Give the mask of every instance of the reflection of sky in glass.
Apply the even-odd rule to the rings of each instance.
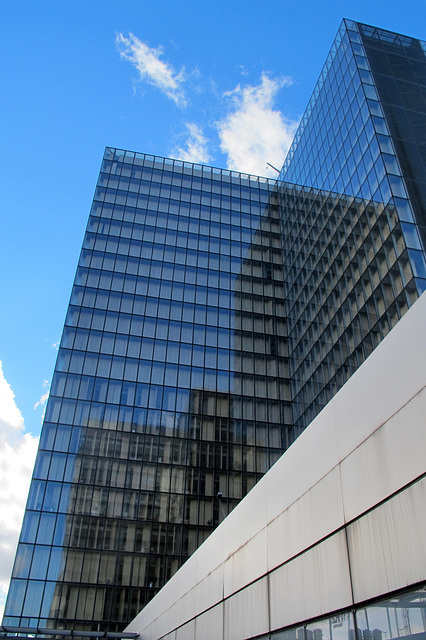
[[[426,65],[416,66],[416,78],[411,69],[412,64],[419,65],[417,52],[421,46],[420,42],[371,27],[344,20],[326,62],[281,171],[281,179],[379,202],[395,204],[400,218],[410,223],[402,228],[406,246],[420,250],[419,256],[411,255],[415,263],[419,294],[426,288],[426,265],[424,257],[424,244],[420,240],[424,225],[424,204],[415,185],[425,180],[425,166],[420,151],[409,145],[413,142],[412,122],[417,121],[423,98],[417,97],[415,82],[420,86],[426,77]],[[395,53],[399,61],[397,70],[389,61],[384,69],[385,49],[391,58]],[[404,50],[407,47],[412,50],[407,58]],[[380,41],[388,43],[382,51]]]
[[[230,511],[294,439],[294,397],[290,394],[288,327],[293,321],[308,331],[299,341],[302,348],[319,345],[318,332],[313,340],[311,318],[290,317],[291,303],[304,308],[307,295],[321,295],[329,290],[329,279],[320,291],[316,267],[306,266],[301,246],[312,229],[310,260],[316,260],[326,244],[318,233],[332,236],[338,250],[351,244],[347,237],[318,222],[328,215],[339,220],[343,209],[352,223],[362,202],[354,203],[327,193],[286,186],[277,194],[265,183],[244,194],[240,174],[230,186],[219,180],[180,176],[167,170],[145,180],[134,178],[140,192],[132,192],[130,182],[113,175],[112,165],[103,167],[84,243],[54,376],[14,578],[29,580],[27,593],[18,582],[10,592],[21,594],[22,612],[13,595],[8,610],[11,615],[74,617],[68,601],[79,599],[82,581],[99,590],[98,576],[103,585],[97,604],[90,604],[93,617],[101,620],[114,587],[128,602],[128,588],[133,587],[132,613],[165,581],[164,559],[173,556],[174,571],[218,523],[220,514],[214,497],[224,490]],[[352,615],[343,614],[308,625],[305,640],[345,640],[352,635]],[[284,298],[282,237],[286,238],[296,264],[286,264],[288,280],[294,276],[300,295]],[[109,536],[120,554],[104,555],[102,528],[109,517]],[[313,403],[309,387],[300,389],[299,405]],[[143,171],[129,162],[115,168],[117,172]],[[130,583],[134,564],[142,560],[138,581]],[[341,277],[335,263],[324,271],[329,278]],[[364,229],[378,212],[372,206],[365,214]],[[63,581],[49,610],[55,582],[60,576]],[[308,363],[301,351],[290,354],[294,359]],[[88,530],[99,526],[100,533],[93,534],[90,547]],[[376,233],[371,234],[371,249],[377,252]],[[341,270],[346,269],[346,255],[337,259]],[[324,314],[320,325],[329,327],[329,319]],[[136,535],[151,538],[142,545]],[[99,568],[88,574],[91,561]],[[303,382],[313,380],[301,370]],[[43,595],[45,575],[50,582]],[[315,298],[315,314],[322,302]],[[183,183],[171,187],[172,178]],[[145,533],[136,530],[142,521]],[[68,558],[64,569],[62,551]],[[347,346],[353,348],[349,335]]]
[[[125,580],[129,581],[133,566],[141,564],[132,602],[135,615],[154,584],[157,589],[167,567],[163,557],[151,556],[163,539],[157,536],[173,523],[187,526],[185,537],[178,525],[167,542],[174,570],[218,524],[217,506],[213,499],[221,485],[230,511],[282,452],[281,401],[277,394],[267,396],[266,374],[276,386],[276,371],[266,371],[265,359],[274,359],[267,339],[256,346],[254,314],[258,316],[257,334],[263,334],[272,314],[263,306],[263,283],[271,263],[270,250],[279,233],[277,220],[269,221],[268,202],[275,182],[149,157],[117,153],[112,164],[107,150],[83,245],[57,361],[7,609],[9,616],[76,617],[68,602],[76,602],[81,583],[80,562],[98,562],[105,529],[105,540],[127,554],[124,560],[115,555],[99,573],[102,585],[112,587],[121,561],[126,564]],[[254,419],[253,397],[255,375],[262,379],[263,393],[257,412],[258,426],[244,427],[234,419],[247,415]],[[119,541],[118,518],[124,517],[131,532],[124,543]],[[101,619],[107,589],[101,589],[94,616]],[[141,521],[145,527],[142,559],[138,554]],[[251,367],[246,375],[241,353],[248,353]],[[96,570],[86,579],[98,587]],[[255,442],[263,444],[262,452],[254,455]],[[281,246],[276,242],[273,248],[281,261]],[[156,575],[147,580],[144,565]],[[118,584],[123,595],[129,583]],[[198,445],[202,433],[207,445]],[[168,511],[169,491],[173,508]],[[252,297],[259,298],[254,309]]]

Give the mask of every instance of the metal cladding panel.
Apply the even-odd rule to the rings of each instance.
[[[426,479],[424,478],[370,512],[348,527],[348,542],[355,602],[363,601],[381,594],[390,592],[424,580],[426,563],[426,545],[424,533],[426,529]]]
[[[204,640],[224,640],[224,633],[223,629],[224,625],[224,607],[223,603],[219,603],[218,605],[197,617],[195,623],[195,638],[201,638]]]
[[[209,608],[221,600],[223,596],[224,572],[224,565],[222,564],[210,572],[206,577],[197,584],[195,595],[195,607],[197,612],[203,611]]]
[[[225,637],[234,640],[242,640],[269,632],[268,607],[268,589],[267,578],[263,578],[241,591],[225,601]]]
[[[316,546],[310,549],[270,574],[270,602],[271,630],[287,626],[318,616],[326,612],[340,609],[352,605],[352,598],[345,532],[340,531]]]
[[[424,409],[426,402],[426,388],[424,388],[369,437],[349,456],[341,464],[341,481],[346,521],[351,521],[373,504],[377,504],[386,497],[420,476],[425,472],[426,431],[424,427]],[[389,391],[390,396],[393,391],[392,386]]]
[[[289,507],[269,523],[267,530],[268,541],[267,545],[268,553],[268,570],[271,571],[327,535],[332,531],[336,530],[344,524],[343,507],[339,468],[335,467]],[[281,495],[281,491],[276,491],[277,495]],[[316,454],[320,456],[318,449]]]
[[[267,572],[267,530],[265,528],[260,530],[257,534],[241,547],[226,560],[224,567],[224,596],[226,597],[231,595],[251,582]],[[234,521],[234,527],[238,527],[238,523]]]
[[[195,620],[192,620],[185,625],[176,630],[175,640],[195,640]]]
[[[251,491],[252,500],[248,503],[243,501],[238,504],[236,508],[238,513],[237,518],[230,519],[226,518],[223,525],[224,533],[224,539],[226,542],[226,551],[224,558],[238,551],[245,542],[257,535],[260,530],[266,527],[268,520],[267,516],[268,488],[266,485],[256,485]],[[203,544],[208,544],[210,538]]]
[[[223,525],[215,529],[203,544],[203,553],[196,557],[195,553],[183,566],[184,571],[178,579],[179,589],[185,591],[189,590],[195,583],[199,583],[209,575],[213,568],[219,567],[224,561],[226,529]]]
[[[266,506],[267,522],[270,522],[309,490],[324,476],[339,463],[339,458],[335,432],[335,427],[332,413],[323,410],[317,417],[314,424],[306,429],[291,446],[286,455],[280,458],[264,477],[261,484],[257,484],[252,491],[253,496],[258,495],[259,508],[263,508],[263,500]],[[236,509],[248,508],[243,501]],[[276,486],[281,487],[278,492]]]
[[[172,628],[175,628],[189,620],[192,619],[196,612],[196,608],[197,586],[184,594],[177,600],[175,595],[169,602],[172,603],[168,611],[168,616],[163,618],[162,616],[159,620],[159,635]]]
[[[416,312],[407,314],[392,330],[387,337],[374,351],[374,357],[369,357],[360,369],[355,373],[342,391],[335,396],[331,405],[324,410],[331,413],[337,426],[336,435],[340,461],[345,458],[380,426],[404,406],[408,400],[424,387],[426,382],[426,342],[420,337],[424,335],[424,319],[426,311],[426,295],[422,295],[416,303]]]

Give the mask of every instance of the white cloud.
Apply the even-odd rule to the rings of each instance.
[[[189,135],[188,136],[185,143],[185,148],[179,147],[175,148],[171,153],[172,157],[185,161],[204,164],[210,163],[211,158],[207,146],[209,141],[204,136],[200,127],[194,123],[186,123],[187,130]]]
[[[49,396],[49,391],[48,391],[40,397],[39,401],[36,402],[33,408],[36,410],[38,406],[44,406]]]
[[[228,169],[263,175],[269,175],[266,164],[268,162],[280,168],[291,143],[298,124],[296,121],[285,118],[281,112],[273,109],[275,97],[280,88],[291,84],[291,80],[287,78],[279,78],[273,79],[263,72],[260,84],[256,86],[238,86],[231,92],[226,93],[224,97],[231,97],[235,109],[217,124],[220,140],[221,149],[228,157],[227,165]]]
[[[15,402],[15,396],[3,373],[1,360],[0,362],[0,511],[1,515],[0,524],[0,620],[1,618],[21,525],[38,443],[38,438],[24,432],[24,421],[22,415]]]
[[[48,380],[44,380],[42,384],[42,387],[48,390],[43,394],[42,394],[39,400],[34,404],[33,409],[37,410],[39,406],[42,407],[43,410],[41,414],[41,424],[43,424],[46,409],[46,405],[49,395],[50,389],[50,385]]]
[[[155,48],[151,48],[146,44],[130,33],[128,39],[120,33],[116,35],[116,45],[122,59],[131,62],[139,72],[140,78],[157,87],[178,105],[182,106],[186,106],[186,101],[182,86],[185,79],[184,70],[182,68],[177,74],[170,65],[159,59],[163,54],[163,50],[161,47]]]

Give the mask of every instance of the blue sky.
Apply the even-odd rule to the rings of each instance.
[[[159,0],[61,0],[15,1],[3,0],[0,5],[2,86],[0,109],[2,128],[1,182],[2,210],[0,356],[4,374],[0,375],[0,501],[4,523],[0,529],[0,584],[5,589],[40,427],[71,287],[103,150],[106,145],[160,155],[178,157],[273,177],[265,162],[280,167],[296,125],[306,105],[343,16],[426,40],[426,0],[372,0],[318,2],[306,0],[265,3],[239,0],[207,2]]]

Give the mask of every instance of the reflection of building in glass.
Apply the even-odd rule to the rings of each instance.
[[[409,638],[421,638],[426,632],[426,597],[424,589],[420,589],[377,602],[372,605],[358,608],[354,611],[348,612],[313,622],[303,627],[285,633],[271,634],[271,640],[293,640],[351,640],[355,638],[362,640],[390,640],[402,637]]]
[[[344,21],[284,166],[278,182],[192,164],[106,148],[63,333],[6,608],[5,624],[119,631],[141,609],[281,455],[417,299],[425,284],[422,200],[425,188],[424,143],[417,123],[425,116],[420,100],[426,65],[419,41]]]
[[[288,375],[286,361],[281,374],[277,369],[278,356],[269,336],[278,329],[273,320],[274,297],[279,293],[277,308],[283,309],[281,236],[277,216],[270,218],[268,203],[276,182],[179,162],[107,149],[103,163],[66,320],[24,524],[8,610],[17,611],[32,625],[39,614],[45,626],[74,626],[120,628],[135,615],[279,457],[287,438],[282,417],[288,409]],[[269,268],[272,252],[275,256],[275,282]]]
[[[426,547],[424,542],[426,481],[424,453],[426,442],[424,419],[426,404],[426,344],[417,337],[422,334],[426,316],[426,295],[422,296],[279,460],[162,589],[125,629],[143,638],[227,640],[260,640],[363,640],[408,637],[412,640],[424,640],[426,628]]]
[[[418,296],[423,283],[413,275],[413,265],[407,248],[395,205],[378,203],[295,187],[280,190],[280,202],[285,215],[283,219],[283,233],[286,239],[284,253],[287,272],[285,291],[288,328],[293,417],[295,428],[304,429],[398,321]]]
[[[322,207],[316,196],[308,196],[304,190],[293,196],[300,204],[284,223],[286,259],[292,278],[286,291],[290,342],[290,363],[296,424],[304,428],[375,347],[425,288],[426,170],[426,81],[426,43],[344,19],[280,174],[282,180],[357,197],[357,201],[336,203],[336,213],[331,213],[332,201]],[[371,201],[387,205],[386,209],[372,205]]]

